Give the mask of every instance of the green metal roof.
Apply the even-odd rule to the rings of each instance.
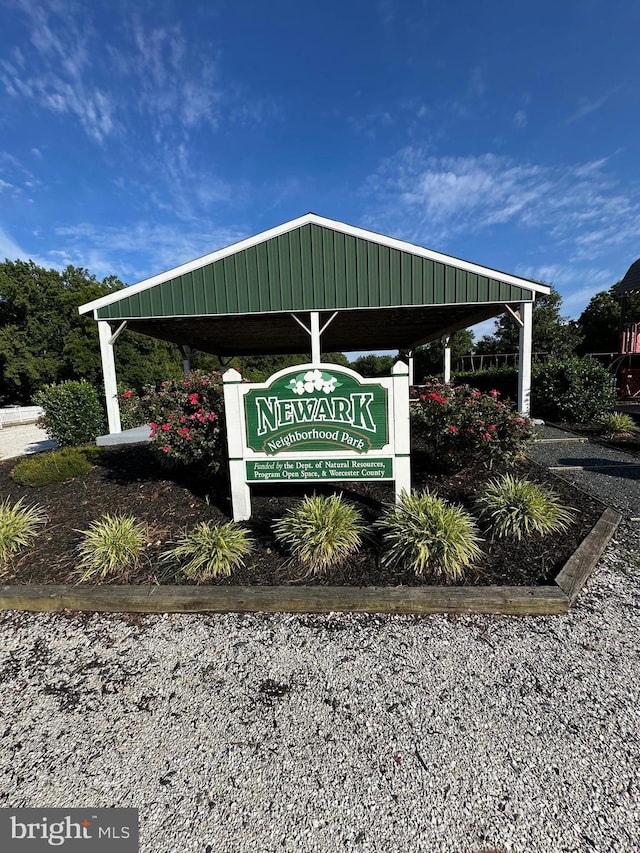
[[[368,346],[383,348],[406,347],[502,313],[504,304],[533,301],[537,292],[549,292],[543,285],[312,214],[307,215],[81,307],[81,314],[92,310],[96,319],[117,322],[127,320],[130,329],[221,354],[249,352],[263,353],[296,351],[305,340],[301,330],[291,329],[290,313],[341,311],[340,319],[331,325],[322,339],[326,346],[347,351]]]

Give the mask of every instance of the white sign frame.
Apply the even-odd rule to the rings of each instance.
[[[382,448],[371,450],[364,454],[346,450],[336,451],[308,451],[303,454],[288,452],[282,456],[288,464],[316,459],[346,460],[351,459],[392,459],[392,476],[381,479],[394,481],[396,502],[403,492],[411,492],[410,457],[409,372],[406,363],[397,360],[392,369],[391,376],[371,379],[364,378],[349,368],[329,363],[296,365],[295,369],[300,373],[309,370],[340,371],[349,374],[362,385],[375,384],[385,386],[388,395],[387,422],[387,443]],[[250,485],[260,481],[247,479],[247,461],[273,461],[275,456],[253,450],[247,446],[244,398],[249,391],[267,389],[275,381],[293,369],[289,367],[276,373],[265,383],[246,383],[239,372],[232,368],[223,374],[225,410],[233,517],[234,521],[248,520],[251,516],[251,496]],[[294,478],[296,483],[335,482],[338,478],[331,477],[322,479],[313,478],[307,479]],[[365,479],[345,476],[339,479]],[[283,479],[275,482],[287,482]]]

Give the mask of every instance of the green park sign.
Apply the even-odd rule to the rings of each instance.
[[[395,481],[397,498],[403,489],[410,490],[408,370],[405,364],[397,362],[390,377],[376,379],[364,378],[351,369],[330,364],[305,365],[288,368],[275,374],[265,383],[244,383],[240,374],[232,368],[224,374],[225,407],[234,520],[245,520],[251,516],[250,484],[358,480]]]
[[[388,442],[388,390],[380,384],[365,384],[351,372],[313,368],[301,372],[297,368],[273,380],[266,387],[249,391],[244,397],[246,425],[247,446],[255,451],[271,455],[312,451],[354,451],[360,454],[384,447]]]

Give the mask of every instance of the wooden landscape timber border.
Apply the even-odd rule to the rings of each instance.
[[[399,587],[247,586],[119,586],[9,585],[0,587],[0,610],[174,613],[216,612],[281,612],[304,613],[354,612],[408,614],[426,614],[445,613],[472,614],[553,615],[567,612],[590,575],[622,519],[619,513],[608,507],[555,579],[554,585],[535,587],[503,586],[469,587]]]

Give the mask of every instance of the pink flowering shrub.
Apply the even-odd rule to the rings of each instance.
[[[130,420],[132,409],[139,424],[148,422],[152,446],[164,463],[170,466],[196,466],[204,473],[216,472],[226,455],[222,379],[219,373],[207,374],[200,371],[193,371],[185,377],[162,382],[158,387],[146,386],[140,396],[126,389],[120,396],[121,408]]]
[[[490,467],[493,463],[507,461],[522,455],[533,440],[533,425],[529,418],[523,417],[509,405],[500,400],[500,393],[494,389],[485,395],[469,386],[450,386],[435,382],[411,390],[412,432],[438,467],[460,469],[478,460]]]
[[[123,430],[138,427],[144,424],[147,420],[146,416],[142,411],[140,396],[136,390],[129,388],[118,383],[118,397],[120,409],[120,415],[121,425]]]

